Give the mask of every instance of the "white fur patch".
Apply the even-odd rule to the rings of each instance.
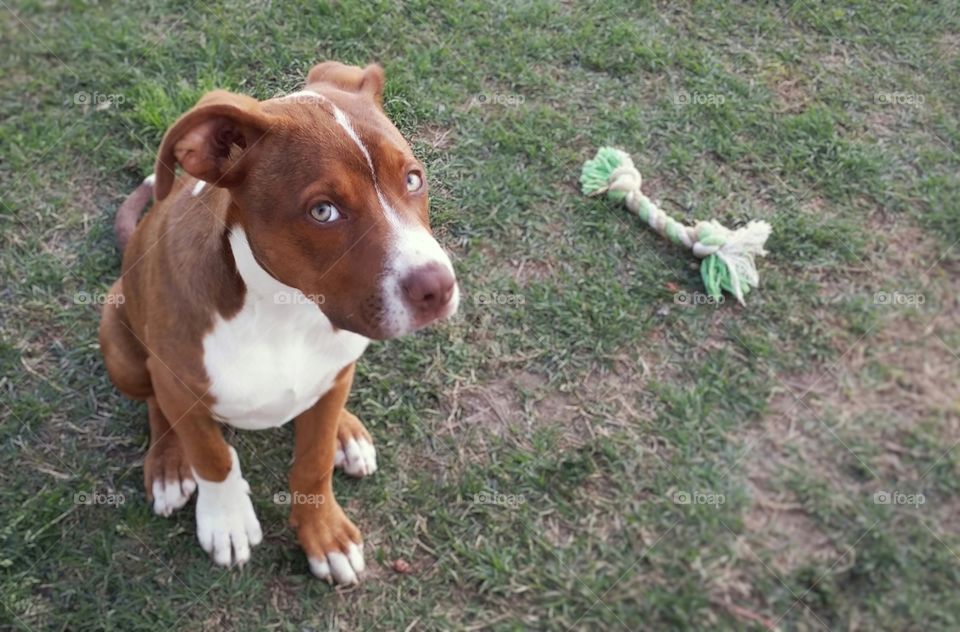
[[[307,90],[303,90],[295,92],[277,98],[278,100],[285,101],[296,101],[300,100],[307,101],[313,100],[314,101],[329,102],[326,98],[316,92]]]
[[[154,186],[156,178],[155,174],[151,173],[150,175],[146,177],[143,181],[143,184],[145,184],[149,186]]]
[[[194,186],[191,193],[195,197],[199,195],[203,190],[207,183],[199,179]]]
[[[230,446],[232,466],[226,478],[222,482],[206,481],[194,471],[198,487],[198,494],[196,510],[197,534],[202,548],[211,555],[215,563],[225,566],[241,565],[250,559],[250,548],[262,542],[262,530],[249,497],[250,486],[242,476],[237,452]]]
[[[309,558],[308,560],[311,571],[314,575],[322,579],[345,585],[356,584],[359,580],[359,575],[365,568],[365,563],[363,555],[363,547],[354,543],[350,543],[346,554],[339,551],[328,552],[324,558]]]
[[[211,382],[210,392],[216,400],[212,410],[219,419],[237,428],[260,429],[282,425],[316,403],[333,385],[337,374],[360,356],[370,342],[367,338],[345,330],[335,330],[319,306],[301,292],[274,279],[255,261],[244,231],[234,226],[229,239],[238,270],[247,288],[244,306],[228,321],[217,315],[212,331],[203,339],[204,365]]]
[[[396,232],[387,266],[387,273],[383,277],[382,290],[385,301],[385,320],[394,324],[399,333],[407,333],[415,328],[415,317],[404,298],[402,284],[409,274],[418,268],[431,264],[438,264],[446,268],[453,274],[452,264],[447,254],[432,235],[422,226],[402,228]],[[451,298],[439,319],[447,318],[457,311],[460,298],[459,287],[456,283]]]
[[[162,480],[158,478],[153,481],[152,487],[153,503],[153,510],[158,516],[168,517],[175,511],[181,508],[187,503],[197,487],[196,483],[193,479],[175,480]]]
[[[339,443],[335,455],[334,465],[343,469],[348,475],[359,478],[371,475],[377,471],[376,450],[373,444],[363,437],[349,439],[345,445]]]

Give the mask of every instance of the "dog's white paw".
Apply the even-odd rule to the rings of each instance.
[[[359,575],[365,568],[362,544],[357,544],[350,542],[346,553],[335,551],[328,552],[324,557],[317,558],[313,557],[308,558],[311,571],[318,578],[338,584],[345,585],[355,584],[359,582]]]
[[[199,499],[203,497],[202,493],[198,497],[197,532],[201,547],[210,554],[215,563],[222,566],[241,565],[249,561],[251,554],[251,547],[258,545],[262,540],[262,529],[254,511],[252,503],[246,493],[242,497],[238,497],[229,508],[221,506],[215,511],[202,511]]]
[[[376,450],[373,444],[364,437],[349,438],[345,444],[339,441],[335,456],[335,467],[340,467],[349,475],[355,477],[364,477],[373,474],[377,469]]]
[[[183,507],[189,500],[197,488],[196,482],[188,477],[181,480],[168,480],[154,479],[152,486],[153,506],[154,513],[160,516],[168,517],[175,511]]]
[[[230,447],[234,465],[225,480],[220,482],[207,481],[196,475],[198,490],[196,519],[198,538],[202,548],[210,554],[215,563],[223,566],[242,565],[250,559],[251,549],[262,541],[262,530],[249,497],[250,486],[240,473],[239,461],[235,450]]]

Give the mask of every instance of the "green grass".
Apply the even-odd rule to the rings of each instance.
[[[26,0],[1,6],[0,145],[0,625],[16,629],[765,629],[957,629],[960,535],[957,530],[960,346],[956,301],[960,258],[960,10],[951,2],[650,3],[452,2],[44,3]],[[102,292],[119,272],[111,221],[121,199],[150,170],[164,129],[206,90],[220,86],[264,99],[297,88],[313,62],[382,63],[387,71],[386,109],[429,168],[434,228],[454,256],[465,299],[456,319],[418,336],[374,345],[361,362],[350,404],[378,443],[381,469],[369,480],[336,479],[337,496],[365,535],[370,572],[358,589],[337,591],[312,578],[273,494],[284,488],[293,430],[230,434],[243,459],[266,537],[243,572],[217,570],[196,545],[192,507],[167,520],[153,516],[143,497],[141,463],[147,440],[145,409],[122,398],[109,383],[96,345],[97,307],[75,303],[76,294]],[[611,203],[581,198],[576,187],[579,166],[602,143],[631,150],[652,197],[688,221],[767,219],[775,228],[750,306],[677,306],[674,292],[701,290],[696,264]],[[122,507],[76,504],[75,493],[122,492]],[[875,492],[924,493],[923,505],[875,503]],[[925,297],[920,307],[876,303],[877,292]],[[493,293],[521,296],[522,302],[492,308],[475,299]],[[677,493],[712,497],[723,502],[682,504]],[[512,498],[506,505],[475,502],[482,492]],[[398,558],[412,564],[408,575],[391,570]]]

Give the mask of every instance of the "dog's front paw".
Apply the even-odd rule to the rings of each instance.
[[[198,538],[202,548],[210,554],[215,563],[223,566],[242,565],[250,559],[251,549],[262,541],[262,531],[249,496],[250,492],[249,484],[240,474],[236,452],[231,449],[234,467],[223,482],[213,482],[197,477],[198,491],[196,518]]]
[[[224,566],[236,565],[241,566],[251,558],[251,547],[262,542],[262,531],[249,496],[248,488],[242,494],[227,502],[218,502],[209,504],[202,502],[205,493],[198,494],[197,517],[197,530],[198,538],[203,549],[210,554],[215,563]]]
[[[311,572],[320,579],[339,584],[350,585],[358,583],[360,574],[365,568],[362,543],[358,544],[352,542],[348,544],[346,553],[340,549],[328,551],[325,555],[314,557],[308,557]]]
[[[358,529],[346,516],[334,500],[321,508],[305,509],[298,512],[296,506],[291,514],[291,523],[297,530],[298,538],[307,556],[311,572],[317,577],[336,584],[349,585],[358,583],[360,575],[365,569],[362,538]]]
[[[164,517],[168,517],[187,503],[196,489],[196,483],[190,468],[183,457],[178,438],[171,435],[151,446],[144,463],[144,481],[148,499],[152,504],[154,513]]]
[[[339,420],[337,447],[334,463],[335,467],[342,468],[348,475],[359,478],[373,474],[377,469],[376,451],[371,436],[356,416],[344,410],[341,414]]]
[[[177,480],[168,480],[154,479],[152,484],[153,512],[159,516],[168,517],[175,511],[185,506],[196,489],[196,484],[193,478],[184,478]]]

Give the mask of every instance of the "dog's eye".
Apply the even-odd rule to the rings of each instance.
[[[315,220],[321,223],[329,223],[334,221],[340,217],[340,214],[337,208],[332,204],[328,202],[322,202],[312,207],[310,211],[311,217]]]
[[[423,185],[423,179],[421,174],[416,171],[410,171],[406,177],[406,187],[409,192],[415,192],[421,189]]]

